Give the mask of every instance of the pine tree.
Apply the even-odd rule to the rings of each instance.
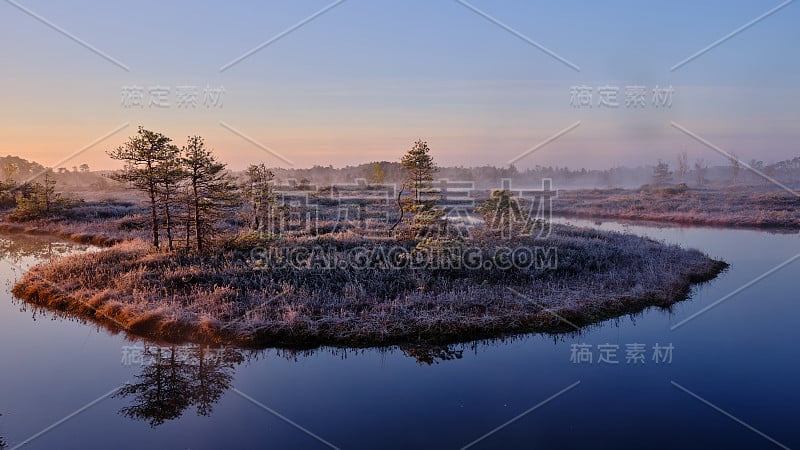
[[[158,168],[158,188],[160,204],[164,219],[164,227],[166,232],[168,243],[168,249],[171,251],[174,247],[174,242],[172,230],[176,224],[176,211],[181,205],[179,197],[181,189],[181,185],[187,177],[187,173],[182,166],[180,161],[177,157],[179,153],[177,147],[171,145],[170,153],[175,155],[161,163]]]
[[[401,166],[404,172],[404,180],[405,184],[414,190],[414,204],[420,203],[421,198],[420,193],[432,183],[434,173],[438,170],[432,158],[429,153],[430,149],[425,141],[417,140],[412,148],[401,158]]]
[[[206,148],[204,141],[200,136],[191,136],[183,150],[183,155],[180,161],[187,176],[187,246],[189,226],[194,228],[195,247],[198,252],[203,252],[206,248],[207,241],[213,229],[213,224],[222,217],[223,211],[235,201],[236,186],[226,169],[226,165],[217,161],[211,150]]]
[[[162,198],[160,187],[163,176],[162,172],[163,166],[176,158],[178,150],[175,146],[171,144],[171,139],[162,134],[139,127],[137,135],[132,137],[124,144],[108,153],[111,158],[125,163],[125,168],[121,171],[108,176],[117,181],[129,183],[133,188],[142,191],[147,195],[151,214],[152,245],[158,250],[160,244],[159,239],[161,202]]]
[[[243,189],[245,194],[249,199],[251,211],[251,229],[258,232],[263,232],[268,225],[270,211],[275,199],[272,184],[274,174],[263,164],[251,165],[247,168],[246,179]]]
[[[672,179],[672,173],[669,169],[669,165],[664,162],[660,161],[655,167],[653,173],[653,180],[654,184],[659,185],[663,185],[669,183]]]
[[[373,184],[384,184],[386,179],[385,172],[380,162],[375,162],[373,165],[373,173],[369,181]]]

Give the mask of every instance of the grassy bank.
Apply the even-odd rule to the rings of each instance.
[[[553,203],[554,214],[565,216],[661,222],[668,222],[678,224],[734,227],[800,229],[800,198],[788,192],[751,187],[704,189],[687,188],[682,186],[646,187],[637,190],[607,189],[560,191],[558,197]]]
[[[34,267],[14,286],[13,293],[27,302],[93,320],[135,335],[173,342],[229,343],[244,346],[289,346],[342,345],[363,346],[415,342],[446,342],[524,332],[569,332],[581,326],[642,309],[650,305],[667,306],[686,297],[691,284],[711,279],[727,266],[700,253],[630,235],[556,226],[548,238],[518,238],[512,245],[529,249],[555,249],[556,262],[550,258],[545,265],[505,264],[498,257],[510,243],[486,238],[469,244],[481,262],[480,268],[466,267],[464,257],[445,251],[446,264],[441,263],[442,254],[435,252],[437,264],[401,265],[385,253],[390,247],[400,250],[399,255],[417,255],[413,241],[367,241],[353,233],[335,233],[319,237],[293,238],[266,242],[269,251],[251,251],[255,243],[231,242],[226,250],[212,257],[179,253],[154,253],[141,241],[125,242],[99,252],[69,256]],[[352,262],[352,255],[370,255],[352,264],[330,264],[326,258]],[[280,255],[301,254],[290,266]]]
[[[50,235],[81,244],[87,244],[103,247],[109,247],[127,240],[146,237],[146,211],[133,203],[115,200],[100,200],[83,203],[54,217],[23,221],[11,221],[9,211],[0,216],[0,232],[9,234]]]
[[[4,223],[0,223],[0,232],[8,234],[21,234],[45,236],[55,236],[76,243],[93,245],[101,247],[110,247],[123,241],[123,239],[102,234],[98,234],[82,231],[71,231],[72,227],[55,226],[51,223],[19,225]]]

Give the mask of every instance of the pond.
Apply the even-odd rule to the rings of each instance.
[[[44,237],[0,236],[0,359],[0,446],[37,449],[138,448],[208,449],[213,448],[339,448],[346,449],[465,448],[763,448],[800,447],[797,431],[800,367],[795,346],[800,340],[798,292],[800,284],[799,235],[705,228],[670,228],[577,220],[562,220],[582,225],[634,233],[699,249],[732,265],[714,281],[694,287],[690,298],[667,310],[653,307],[633,316],[607,321],[570,335],[529,335],[436,348],[406,346],[377,349],[243,350],[160,345],[130,339],[87,323],[36,310],[13,298],[8,290],[27,267],[54,255],[91,249],[84,246],[60,243]]]

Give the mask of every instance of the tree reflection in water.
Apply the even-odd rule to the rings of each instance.
[[[214,349],[198,345],[172,346],[145,346],[141,371],[136,377],[136,382],[123,387],[115,396],[129,400],[129,405],[120,410],[120,414],[135,420],[147,421],[154,428],[170,420],[179,418],[188,409],[194,407],[198,415],[207,416],[212,414],[213,407],[231,386],[236,367],[246,359],[255,359],[273,352],[277,357],[292,361],[324,351],[345,359],[350,354],[359,354],[371,351],[382,353],[393,353],[399,349],[405,355],[415,359],[420,365],[429,365],[461,359],[465,349],[477,353],[479,347],[496,345],[523,338],[518,335],[493,339],[478,340],[460,344],[436,345],[418,343],[384,347],[374,349],[325,347],[310,349],[285,349],[237,350],[232,348]],[[18,266],[25,266],[55,257],[88,250],[90,246],[53,242],[52,237],[17,235],[10,237],[0,235],[0,259],[6,259]],[[19,302],[22,310],[32,309],[35,321],[38,313],[52,318],[56,317],[88,323],[90,319],[72,315],[67,312],[34,306],[12,298],[13,303]],[[8,446],[7,442],[0,436],[0,450]],[[108,326],[109,333],[116,334],[120,330]],[[559,337],[553,336],[554,340],[567,339],[566,335]],[[97,327],[106,327],[98,322]]]
[[[130,404],[119,411],[122,415],[134,420],[147,421],[151,427],[156,427],[168,421],[180,418],[187,409],[194,407],[198,415],[211,416],[214,405],[231,386],[236,367],[245,360],[244,353],[233,348],[212,349],[208,347],[195,345],[191,346],[145,346],[142,350],[142,370],[136,377],[136,382],[125,385],[114,397],[129,399]],[[404,354],[414,358],[421,364],[432,364],[461,358],[464,349],[463,345],[404,345],[399,347]],[[295,361],[301,356],[310,356],[321,349],[306,350],[272,349],[278,357]],[[359,352],[365,349],[328,348],[327,350],[344,358],[352,351]],[[248,358],[266,354],[269,350],[249,354]],[[382,350],[392,352],[397,347]]]
[[[405,355],[416,359],[419,364],[429,365],[437,364],[441,361],[450,361],[462,358],[464,349],[460,346],[454,345],[427,345],[410,344],[398,346]]]
[[[5,449],[7,446],[8,445],[5,440],[6,439],[1,436],[0,437],[0,450]],[[1,414],[0,414],[1,417],[3,415]]]
[[[141,373],[136,376],[137,382],[124,386],[114,397],[130,398],[132,404],[121,409],[120,413],[129,418],[137,420],[148,421],[151,427],[156,427],[167,421],[180,417],[186,409],[195,406],[198,415],[207,416],[211,414],[213,406],[230,386],[236,366],[243,361],[243,354],[232,348],[216,349],[200,346],[181,347],[177,346],[161,347],[145,347],[144,363]]]

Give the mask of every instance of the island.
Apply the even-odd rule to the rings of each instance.
[[[108,154],[125,163],[125,169],[106,175],[135,200],[84,200],[62,195],[47,175],[5,215],[4,231],[53,234],[99,247],[95,250],[61,257],[32,267],[12,288],[15,295],[29,304],[92,321],[111,329],[161,342],[226,344],[247,347],[374,346],[396,344],[437,344],[534,332],[568,333],[597,322],[654,306],[667,307],[689,296],[692,285],[713,279],[728,266],[699,252],[629,234],[554,224],[547,213],[554,196],[548,185],[522,192],[508,188],[492,189],[480,201],[464,195],[464,184],[434,180],[436,169],[426,141],[417,141],[401,160],[402,182],[390,184],[376,163],[373,180],[317,186],[310,180],[280,182],[264,164],[254,164],[238,175],[226,169],[200,137],[191,137],[180,149],[165,135],[140,128],[139,133]]]

